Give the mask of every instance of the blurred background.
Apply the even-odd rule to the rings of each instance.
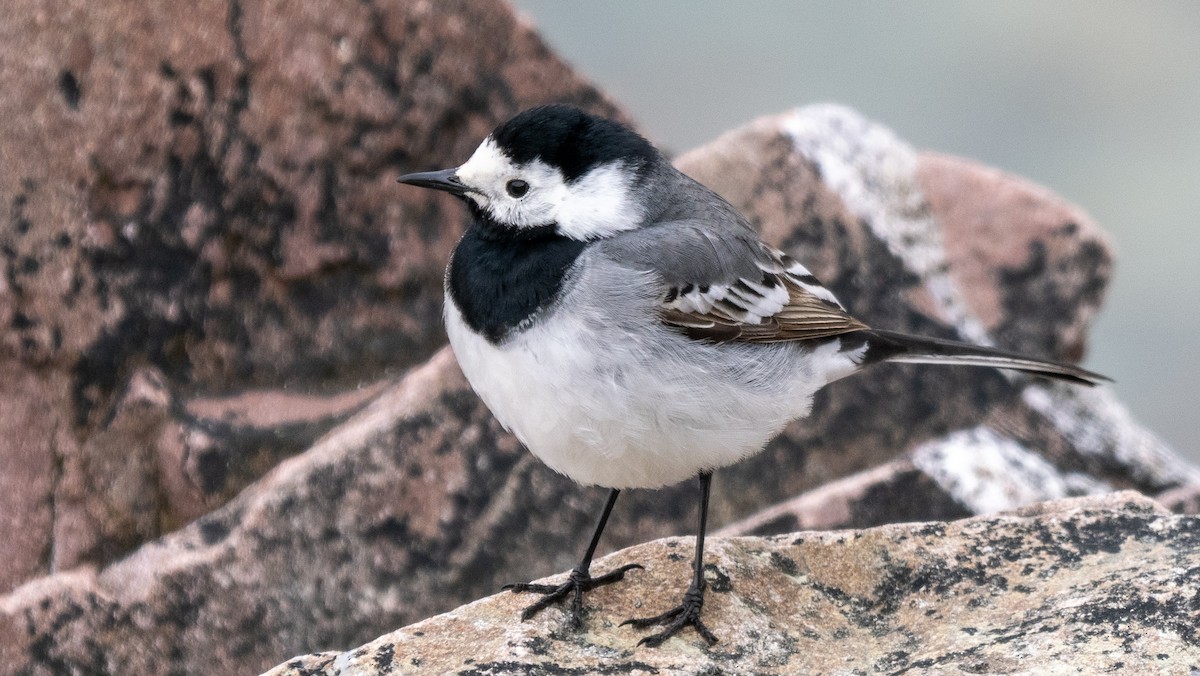
[[[1117,272],[1104,309],[1093,329],[1087,366],[1115,378],[1117,393],[1136,416],[1179,451],[1200,462],[1200,413],[1193,398],[1200,371],[1200,239],[1195,234],[1200,205],[1200,2],[1046,2],[963,3],[950,0],[897,3],[833,2],[607,1],[513,0],[555,50],[627,107],[650,139],[674,153],[684,152],[756,117],[815,102],[840,102],[887,126],[918,148],[960,155],[1018,174],[1048,187],[1084,208],[1113,238],[1117,252]]]

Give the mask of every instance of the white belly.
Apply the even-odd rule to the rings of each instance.
[[[839,353],[836,341],[810,353],[794,344],[758,345],[735,343],[717,345],[693,341],[660,326],[649,305],[644,316],[638,316],[636,298],[602,298],[590,308],[572,302],[571,294],[547,317],[498,347],[469,331],[449,296],[445,308],[448,337],[465,376],[496,417],[547,465],[578,482],[614,488],[654,488],[687,479],[704,470],[726,466],[760,450],[788,421],[807,415],[813,394],[823,385],[856,369],[855,359]],[[615,306],[634,312],[612,313]]]

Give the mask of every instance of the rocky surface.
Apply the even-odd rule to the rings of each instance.
[[[464,382],[446,350],[363,404],[352,401],[334,417],[348,415],[306,452],[282,463],[223,507],[107,566],[64,572],[31,582],[0,600],[0,635],[15,673],[39,669],[145,673],[168,668],[187,673],[261,670],[293,653],[354,644],[493,592],[502,584],[572,567],[604,493],[581,488],[543,468],[497,425]],[[763,453],[717,475],[712,506],[713,526],[736,521],[777,502],[903,456],[915,467],[892,493],[866,491],[856,516],[858,525],[987,511],[1037,499],[1131,487],[1154,494],[1183,485],[1194,471],[1157,444],[1109,399],[971,369],[882,367],[834,385],[818,398],[812,419],[792,426]],[[891,134],[844,109],[817,107],[766,118],[681,158],[680,164],[731,196],[772,239],[808,261],[861,316],[879,325],[950,336],[1004,327],[977,317],[951,276],[943,234],[951,229],[921,196],[917,170],[924,160]],[[694,487],[682,484],[659,491],[630,491],[619,503],[604,540],[606,550],[693,528]],[[1108,261],[1103,239],[1092,225],[1080,219],[1049,267],[1063,270],[1055,293],[1077,297],[1080,317],[1093,311]],[[1050,354],[1079,349],[1078,320],[1056,311],[1027,318],[1061,327],[1054,331],[1020,332],[1021,349]],[[980,492],[981,479],[1011,474],[1023,477],[1019,491]],[[944,171],[978,171],[1049,200],[1026,185],[963,162],[950,162]],[[1039,275],[1004,277],[1028,295],[1040,292]],[[220,399],[182,406],[193,413],[221,409]],[[138,396],[152,410],[162,410],[161,396]],[[1063,219],[1077,220],[1077,213],[1058,202]],[[270,430],[270,415],[255,418]],[[1021,246],[1040,251],[1035,239]]]
[[[340,417],[319,414],[279,433],[188,415],[162,403],[228,398],[249,390],[304,392],[330,399],[421,362],[442,345],[440,282],[445,261],[463,225],[463,212],[447,198],[396,189],[397,174],[459,162],[496,123],[535,103],[564,99],[616,117],[623,113],[557,59],[505,4],[485,1],[292,3],[209,0],[179,4],[17,0],[0,17],[0,148],[0,468],[0,592],[40,574],[84,564],[101,565],[220,504],[285,456],[301,451]],[[125,408],[147,369],[162,388],[156,403]]]
[[[309,650],[353,645],[495,591],[499,585],[572,567],[604,496],[546,471],[495,423],[464,382],[440,337],[440,271],[462,225],[461,209],[444,198],[394,186],[398,172],[460,162],[497,120],[536,100],[566,100],[614,113],[613,105],[568,70],[502,3],[375,2],[300,7],[230,2],[172,6],[78,3],[59,15],[24,0],[0,20],[14,47],[0,52],[0,83],[20,95],[0,99],[0,145],[15,149],[0,172],[11,227],[0,228],[0,585],[1,673],[250,673]],[[1034,185],[964,160],[916,152],[884,128],[845,109],[819,105],[758,120],[678,159],[681,167],[729,197],[774,242],[809,264],[859,316],[880,327],[992,342],[1036,354],[1078,358],[1110,273],[1111,254],[1104,236],[1079,210]],[[765,452],[716,476],[711,522],[763,533],[964,516],[1052,498],[1130,488],[1193,505],[1198,474],[1131,419],[1108,390],[1053,387],[984,370],[886,366],[836,384],[818,396],[811,419],[791,426]],[[623,494],[601,545],[605,551],[692,530],[695,495],[691,484]],[[803,505],[768,518],[754,513],[799,495]],[[146,34],[129,44],[117,27],[135,25]]]
[[[860,528],[887,523],[952,518],[1010,510],[1039,501],[1060,499],[1070,495],[1105,493],[1112,485],[1085,473],[1064,471],[986,425],[954,432],[914,447],[895,460],[821,486],[774,505],[719,529],[718,534],[728,536],[769,534],[799,530],[838,528]],[[1176,513],[1200,514],[1200,488],[1194,468],[1182,463],[1175,463],[1182,486],[1159,493],[1157,502]]]
[[[656,649],[635,647],[640,634],[619,622],[672,606],[686,581],[692,539],[670,538],[623,550],[598,562],[599,571],[636,561],[648,565],[622,582],[591,593],[585,632],[567,630],[563,611],[553,609],[525,623],[517,620],[525,599],[505,592],[395,631],[355,649],[297,657],[268,672],[270,676],[315,676],[423,673],[492,675],[542,673],[699,674],[1101,673],[1186,674],[1200,666],[1200,582],[1200,518],[1174,515],[1136,493],[1041,503],[1024,512],[956,521],[894,525],[859,531],[805,532],[761,538],[721,538],[709,540],[707,575],[710,586],[704,620],[721,640],[710,648],[693,633],[684,633]]]

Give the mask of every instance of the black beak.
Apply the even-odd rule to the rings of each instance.
[[[464,196],[468,189],[459,179],[456,174],[456,169],[448,169],[444,170],[407,174],[398,178],[398,182],[426,188],[444,191],[459,196]]]

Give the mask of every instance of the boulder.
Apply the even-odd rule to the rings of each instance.
[[[478,0],[451,2],[191,2],[180,4],[69,1],[50,8],[36,0],[14,0],[0,18],[0,142],[5,157],[0,170],[0,452],[0,593],[38,575],[79,565],[101,565],[221,504],[285,456],[300,452],[339,418],[320,415],[276,436],[187,415],[187,402],[262,392],[259,401],[298,392],[331,399],[420,363],[443,345],[440,282],[445,261],[464,224],[463,211],[448,198],[397,188],[396,175],[459,162],[492,127],[526,106],[549,101],[569,101],[610,116],[624,117],[620,110],[555,56],[506,4]],[[156,372],[164,396],[183,406],[153,412],[125,412],[126,393],[147,369]]]
[[[302,656],[279,665],[266,676],[366,676],[403,673],[476,674],[583,673],[674,674],[1063,673],[1190,673],[1200,662],[1200,593],[1194,573],[1200,565],[1200,518],[1174,515],[1139,494],[1129,492],[1036,504],[1021,512],[947,522],[909,523],[856,531],[804,532],[768,537],[714,538],[706,542],[708,592],[704,620],[720,640],[710,647],[689,629],[655,649],[636,646],[641,632],[618,624],[627,617],[654,614],[676,604],[689,576],[691,538],[669,538],[626,549],[596,562],[599,571],[638,561],[648,568],[590,594],[584,632],[570,631],[564,610],[549,610],[524,623],[518,620],[525,598],[504,592],[392,632],[352,650]]]

